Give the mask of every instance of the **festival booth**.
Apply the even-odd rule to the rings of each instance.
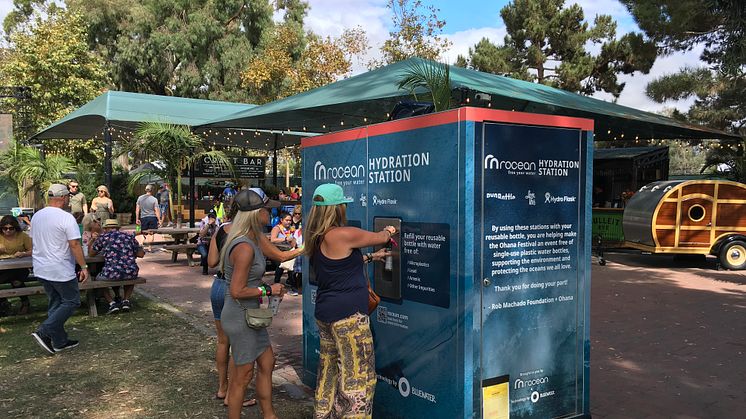
[[[471,108],[460,109],[384,123],[302,140],[306,192],[327,181],[339,184],[354,201],[346,208],[349,224],[376,231],[393,224],[399,232],[390,271],[382,264],[369,268],[372,285],[383,300],[371,318],[375,344],[377,383],[373,412],[380,418],[531,417],[535,418],[589,416],[589,314],[590,282],[589,253],[592,120]],[[315,286],[306,263],[302,278],[311,278],[304,292],[304,379],[310,385],[315,385],[319,345],[314,318]],[[304,194],[303,207],[311,206],[311,193]]]

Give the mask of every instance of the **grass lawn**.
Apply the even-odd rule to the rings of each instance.
[[[70,338],[81,340],[78,347],[53,356],[42,350],[30,335],[46,317],[46,296],[34,296],[32,300],[33,311],[30,315],[0,318],[0,415],[4,418],[68,418],[141,418],[225,417],[226,411],[220,401],[213,399],[217,379],[214,370],[214,340],[199,333],[187,323],[141,297],[136,298],[132,312],[92,318],[87,315],[87,308],[82,308],[65,324]],[[278,413],[282,410],[280,405],[293,402],[280,399],[276,390],[273,395]],[[245,417],[260,417],[258,407],[244,409]],[[307,409],[301,409],[281,417],[307,417]]]

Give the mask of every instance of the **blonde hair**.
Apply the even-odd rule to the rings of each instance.
[[[311,259],[318,248],[325,234],[332,228],[346,225],[346,210],[343,204],[331,206],[312,206],[309,214],[306,219],[303,229],[305,247],[304,252]]]
[[[258,245],[259,241],[259,236],[263,231],[263,224],[260,219],[262,211],[266,210],[261,208],[250,211],[238,211],[231,222],[231,228],[225,241],[225,243],[220,253],[219,271],[225,273],[224,267],[228,256],[228,250],[231,246],[232,242],[239,237],[246,236]]]
[[[91,225],[94,221],[98,219],[95,213],[92,212],[85,215],[82,221],[83,230],[86,231],[91,231]]]
[[[97,193],[99,190],[103,190],[106,197],[109,198],[110,198],[110,195],[108,189],[105,185],[99,185],[96,189]]]

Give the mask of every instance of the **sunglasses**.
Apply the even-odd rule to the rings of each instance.
[[[3,228],[2,226],[2,231],[12,231],[16,229],[12,226],[4,226]]]

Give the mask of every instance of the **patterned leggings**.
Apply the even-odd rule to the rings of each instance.
[[[347,318],[331,323],[317,322],[320,334],[320,356],[315,396],[315,417],[319,419],[356,418],[354,419],[372,418],[372,406],[376,380],[373,340],[367,315],[358,313]]]

